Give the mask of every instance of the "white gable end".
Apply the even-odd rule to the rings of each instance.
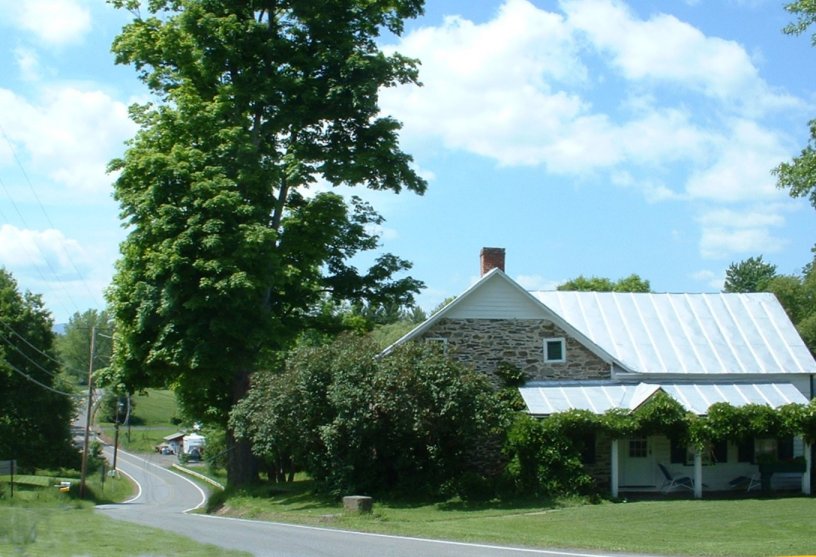
[[[454,306],[445,314],[445,318],[456,319],[545,319],[549,316],[539,303],[517,287],[497,274],[493,274],[476,290],[472,291],[468,297]]]

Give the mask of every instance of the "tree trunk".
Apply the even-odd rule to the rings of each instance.
[[[257,482],[258,476],[258,463],[251,451],[251,444],[246,440],[236,440],[231,429],[227,431],[227,447],[228,451],[227,470],[227,482],[230,487],[244,487]]]
[[[226,433],[227,457],[227,482],[229,487],[244,487],[258,482],[259,464],[256,458],[252,453],[249,440],[237,440],[232,429],[228,427]],[[247,394],[250,384],[250,372],[243,370],[236,374],[233,386],[233,406]]]

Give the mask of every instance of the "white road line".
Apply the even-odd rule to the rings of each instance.
[[[571,551],[562,551],[483,544],[424,538],[355,531],[295,524],[227,517],[204,514],[197,514],[193,516],[212,519],[254,523],[259,525],[272,524],[283,527],[322,531],[327,531],[355,536],[370,537],[416,541],[446,545],[520,552],[543,555],[552,555],[564,557],[618,557],[613,554],[591,553],[583,553]]]
[[[146,465],[151,466],[168,473],[176,476],[191,484],[199,493],[201,497],[201,501],[195,506],[181,512],[188,513],[198,509],[204,505],[207,499],[206,494],[202,488],[192,480],[185,476],[144,459],[133,454],[119,449],[119,453],[126,455],[131,458],[140,461]],[[128,503],[133,501],[141,495],[142,491],[141,485],[133,477],[133,476],[122,471],[132,479],[138,487],[139,495],[123,503]],[[156,477],[161,477],[153,471],[149,472]]]

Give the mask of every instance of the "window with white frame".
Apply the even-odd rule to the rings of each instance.
[[[439,349],[442,354],[447,354],[447,338],[441,337],[426,337],[425,342],[434,346]]]
[[[544,361],[548,363],[557,363],[566,361],[565,340],[564,338],[548,338],[544,340]]]

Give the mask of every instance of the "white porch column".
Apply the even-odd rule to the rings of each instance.
[[[805,471],[802,477],[802,493],[806,495],[811,495],[811,469],[812,465],[811,452],[811,444],[804,442],[804,455],[806,466]]]
[[[700,448],[695,448],[694,459],[694,496],[697,500],[702,498],[702,489],[703,485],[702,478],[702,454]]]
[[[611,495],[613,498],[617,498],[619,493],[619,439],[613,439],[611,443]]]

